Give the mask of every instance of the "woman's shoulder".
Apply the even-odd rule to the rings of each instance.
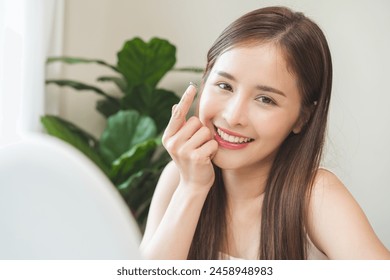
[[[338,190],[345,189],[345,187],[341,180],[338,177],[338,176],[328,169],[322,167],[317,170],[314,182],[313,189],[314,192],[333,191]]]
[[[361,208],[341,180],[332,172],[321,167],[317,172],[310,198],[308,216],[308,231],[309,237],[317,248],[324,253],[330,258],[337,259],[360,259],[383,258],[389,257],[389,253],[376,236],[367,218]]]
[[[343,205],[342,201],[346,200],[350,202],[354,200],[352,196],[346,187],[336,174],[327,169],[323,168],[319,168],[316,173],[314,180],[313,186],[311,191],[310,202],[309,206],[312,211],[317,210],[325,211],[324,207],[329,203],[337,205]]]
[[[353,206],[358,206],[355,200],[352,195],[344,184],[339,178],[336,174],[329,170],[324,168],[319,168],[316,173],[314,180],[313,186],[310,199],[312,207],[321,208],[328,203],[335,203],[335,206],[341,206],[345,205],[344,203],[348,202],[353,204]]]

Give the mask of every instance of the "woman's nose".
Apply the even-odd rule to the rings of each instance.
[[[237,94],[229,99],[229,100],[226,104],[222,115],[226,122],[232,127],[240,125],[243,126],[247,125],[247,114],[248,112],[247,103],[244,98],[243,98]]]

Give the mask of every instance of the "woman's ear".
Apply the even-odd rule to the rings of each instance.
[[[301,115],[298,119],[292,130],[292,131],[294,134],[298,134],[300,133],[307,122],[306,118],[302,117],[303,114],[301,114]]]
[[[293,133],[295,134],[299,134],[307,124],[310,120],[312,114],[315,108],[317,103],[315,102],[309,107],[307,107],[302,110],[300,115],[297,121],[292,130]]]

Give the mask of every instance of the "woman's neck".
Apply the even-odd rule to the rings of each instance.
[[[260,243],[261,212],[262,204],[266,182],[268,175],[268,169],[257,169],[256,172],[246,172],[242,170],[222,170],[222,174],[226,191],[227,205],[226,213],[227,231],[227,252],[236,257],[247,259],[256,259],[258,255],[259,241]]]
[[[222,170],[222,174],[227,196],[228,201],[235,202],[243,202],[261,197],[264,192],[267,179],[269,172],[269,167],[261,169],[257,169],[256,171],[242,170]]]

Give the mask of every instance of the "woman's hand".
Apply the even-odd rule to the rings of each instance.
[[[192,117],[186,122],[186,116],[193,102],[196,92],[196,87],[190,85],[177,105],[172,108],[172,115],[162,138],[164,146],[174,160],[166,166],[159,179],[151,204],[146,228],[141,245],[142,257],[149,259],[187,259],[194,235],[204,203],[215,178],[214,170],[211,160],[218,148],[218,143],[214,140],[211,130],[203,125],[197,117]]]
[[[191,186],[203,187],[209,189],[213,184],[215,177],[213,166],[211,161],[218,148],[218,144],[213,138],[212,131],[201,123],[198,117],[192,117],[186,122],[186,116],[193,102],[196,92],[196,86],[190,85],[182,97],[179,103],[173,106],[171,118],[162,138],[163,144],[179,169],[181,178],[181,183]]]

